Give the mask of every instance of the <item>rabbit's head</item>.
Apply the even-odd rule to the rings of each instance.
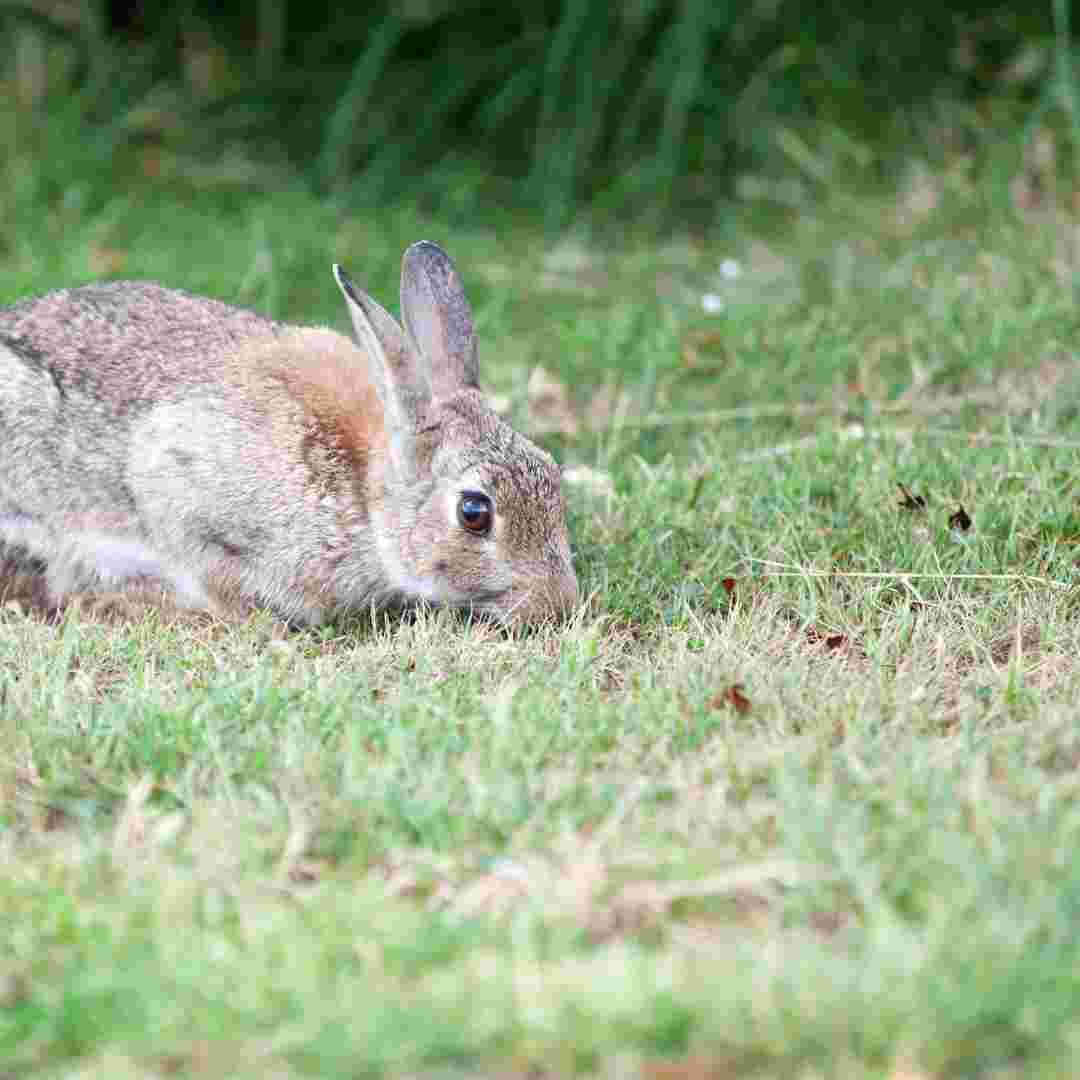
[[[477,350],[471,313],[459,277],[449,257],[434,243],[418,242],[405,251],[402,268],[401,310],[404,329],[375,301],[355,287],[341,266],[333,270],[346,299],[356,335],[366,355],[383,410],[384,449],[372,459],[368,479],[369,510],[377,553],[392,590],[403,602],[424,601],[486,612],[508,624],[566,617],[577,603],[577,583],[572,563],[558,466],[549,455],[509,427],[489,408],[479,387]]]

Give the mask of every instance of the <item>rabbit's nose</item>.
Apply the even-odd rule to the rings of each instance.
[[[550,621],[564,621],[571,616],[578,603],[578,586],[575,574],[571,571],[555,575],[546,574],[516,586],[505,598],[500,617],[505,622],[520,625],[524,625]]]

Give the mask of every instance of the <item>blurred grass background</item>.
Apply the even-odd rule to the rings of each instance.
[[[491,217],[507,210],[537,215],[551,231],[588,212],[591,221],[705,227],[724,221],[733,201],[751,202],[783,219],[818,187],[859,177],[861,184],[894,183],[913,146],[938,160],[1003,139],[1021,147],[1039,124],[1054,122],[1072,134],[1077,123],[1071,73],[1071,8],[1065,0],[1042,4],[840,2],[820,5],[802,0],[637,0],[616,4],[527,0],[511,5],[445,0],[399,0],[358,5],[268,0],[245,5],[161,0],[8,0],[0,5],[0,96],[7,163],[31,153],[44,166],[25,178],[24,205],[36,207],[43,192],[70,199],[66,181],[89,170],[103,180],[97,198],[131,177],[165,183],[184,178],[243,188],[299,184],[358,208],[407,198],[442,216]]]

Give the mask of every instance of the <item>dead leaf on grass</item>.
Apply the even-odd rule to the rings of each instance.
[[[849,918],[849,913],[838,910],[818,910],[810,913],[808,920],[810,927],[826,938],[833,936],[847,925]]]
[[[30,997],[31,987],[29,978],[21,972],[14,972],[8,971],[0,975],[0,1009],[8,1009],[16,1007],[26,1001]]]
[[[1012,179],[1009,184],[1010,197],[1018,210],[1028,211],[1039,209],[1047,202],[1056,185],[1056,168],[1057,150],[1055,136],[1050,129],[1041,126],[1027,143],[1025,147],[1023,168]]]
[[[497,864],[491,872],[469,883],[454,898],[453,909],[457,914],[467,917],[473,917],[480,914],[503,915],[528,899],[536,884],[534,876],[524,864],[507,859]]]
[[[734,867],[699,879],[668,881],[642,881],[630,883],[622,888],[611,903],[613,907],[647,912],[653,917],[667,914],[675,903],[699,900],[713,900],[727,898],[733,900],[741,917],[748,918],[762,912],[771,905],[766,892],[778,886],[787,887],[816,875],[811,869],[786,859],[771,859],[755,864]]]
[[[899,505],[901,508],[909,511],[915,511],[924,510],[927,504],[927,500],[924,496],[914,493],[902,483],[898,481],[896,486],[900,489],[902,496]]]
[[[45,807],[42,823],[42,830],[46,832],[55,832],[66,828],[71,821],[70,815],[61,807],[54,804],[51,804]]]
[[[950,529],[966,532],[971,528],[972,520],[961,503],[955,512],[949,517],[948,522]]]
[[[288,867],[286,875],[289,881],[298,885],[307,885],[317,882],[325,871],[326,865],[321,860],[309,859],[298,859],[291,862]]]
[[[591,430],[597,431],[606,429],[632,411],[632,400],[628,394],[611,384],[606,384],[592,394],[585,412],[585,424]]]
[[[155,147],[148,147],[140,155],[139,162],[142,173],[148,179],[157,179],[161,177],[164,170],[161,150]]]
[[[1025,656],[1029,658],[1038,648],[1041,638],[1039,625],[1033,623],[1029,623],[1023,626],[1015,625],[1006,633],[997,638],[990,646],[990,656],[995,664],[1002,665]]]
[[[385,876],[387,894],[395,899],[416,900],[425,901],[435,894],[441,895],[440,882],[410,866],[388,867]]]
[[[34,762],[31,760],[24,766],[16,766],[15,771],[15,779],[17,784],[26,784],[33,787],[40,787],[43,782],[41,775]]]
[[[538,434],[554,433],[574,437],[579,433],[580,424],[572,406],[568,389],[552,372],[538,365],[531,374],[527,388],[527,398],[530,430]]]
[[[894,1067],[887,1080],[932,1080],[931,1074],[924,1071],[913,1066],[905,1065]]]
[[[743,1074],[742,1064],[737,1057],[712,1057],[704,1055],[692,1055],[677,1059],[653,1059],[642,1062],[640,1072],[642,1080],[730,1080]]]
[[[725,335],[715,331],[696,331],[685,334],[681,349],[681,356],[684,367],[695,374],[712,374],[720,372],[727,366],[729,359],[728,350],[724,347]],[[706,357],[702,357],[702,350],[714,348],[719,346],[719,355],[711,354]]]
[[[185,1045],[184,1051],[163,1055],[157,1059],[158,1068],[166,1075],[181,1073],[188,1075],[197,1075],[206,1072],[214,1055],[215,1048],[220,1054],[220,1047],[204,1039],[198,1039]]]
[[[708,703],[711,709],[719,709],[730,705],[738,714],[746,714],[751,712],[752,704],[749,698],[743,693],[744,687],[742,683],[734,683],[725,690],[713,696]]]
[[[92,246],[89,250],[88,259],[91,271],[97,275],[104,275],[118,273],[124,269],[128,255],[127,251],[105,247]]]
[[[822,644],[828,651],[847,650],[850,646],[850,642],[847,636],[840,632],[823,631],[811,623],[805,630],[805,635],[810,644]]]

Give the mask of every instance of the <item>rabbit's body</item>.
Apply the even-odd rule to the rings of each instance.
[[[406,253],[402,295],[409,335],[339,272],[360,345],[328,329],[285,325],[219,302],[146,283],[120,282],[59,291],[0,310],[0,540],[4,555],[43,566],[48,594],[56,604],[80,592],[160,588],[182,605],[234,616],[262,606],[295,623],[317,623],[336,611],[423,601],[488,610],[507,620],[564,614],[576,597],[556,467],[548,457],[491,413],[476,387],[471,319],[452,264],[434,244],[417,244]]]

